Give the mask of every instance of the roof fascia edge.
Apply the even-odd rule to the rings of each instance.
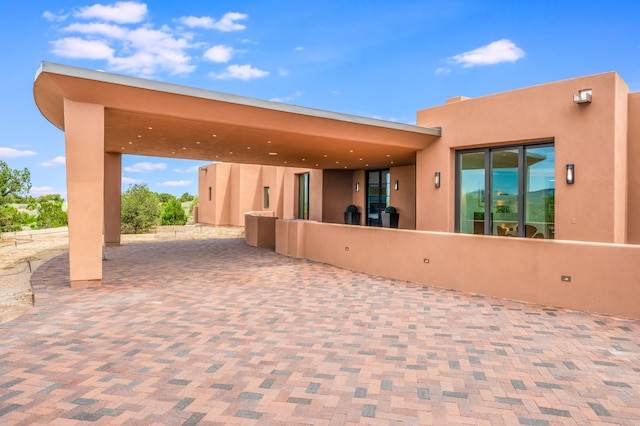
[[[314,117],[397,130],[434,136],[441,137],[441,129],[400,123],[365,117],[281,103],[191,87],[118,74],[111,73],[49,62],[42,61],[36,72],[34,82],[43,73],[55,74],[106,83],[129,86],[133,88],[157,91],[172,94],[230,103],[280,112],[290,113]]]

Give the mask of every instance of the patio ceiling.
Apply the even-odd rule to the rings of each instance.
[[[326,169],[376,169],[415,164],[415,154],[440,137],[440,129],[415,126],[267,101],[57,64],[43,62],[37,72],[34,84],[34,99],[42,114],[57,127],[64,131],[64,99],[105,106],[105,152],[200,160]]]

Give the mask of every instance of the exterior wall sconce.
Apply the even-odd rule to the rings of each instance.
[[[394,190],[398,191],[399,187],[399,181],[396,179],[394,182]]]
[[[567,164],[566,167],[566,183],[569,184],[574,184],[575,180],[575,175],[574,164]]]
[[[592,101],[592,89],[583,89],[585,90],[580,90],[577,95],[573,94],[573,102],[576,104],[582,104],[591,103]]]
[[[441,179],[441,175],[440,172],[435,172],[434,179],[434,184],[435,188],[440,188]]]
[[[359,192],[360,188],[360,184],[358,180],[355,185],[355,191],[358,192]]]

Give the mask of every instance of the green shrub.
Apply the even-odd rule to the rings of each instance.
[[[160,210],[160,204],[157,194],[149,190],[147,186],[143,184],[131,185],[122,195],[121,204],[121,231],[124,233],[144,233],[149,231],[157,226],[159,222]]]
[[[173,198],[163,204],[161,213],[160,217],[160,221],[161,225],[184,225],[187,221],[187,215],[181,204],[180,200]]]

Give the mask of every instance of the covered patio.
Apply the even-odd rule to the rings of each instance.
[[[73,287],[99,285],[102,278],[102,247],[120,244],[121,155],[129,154],[238,163],[310,168],[316,170],[377,168],[415,164],[416,153],[440,137],[440,129],[415,126],[289,105],[62,65],[43,62],[37,72],[34,84],[34,98],[42,114],[65,133],[68,201],[69,205],[70,281]]]

